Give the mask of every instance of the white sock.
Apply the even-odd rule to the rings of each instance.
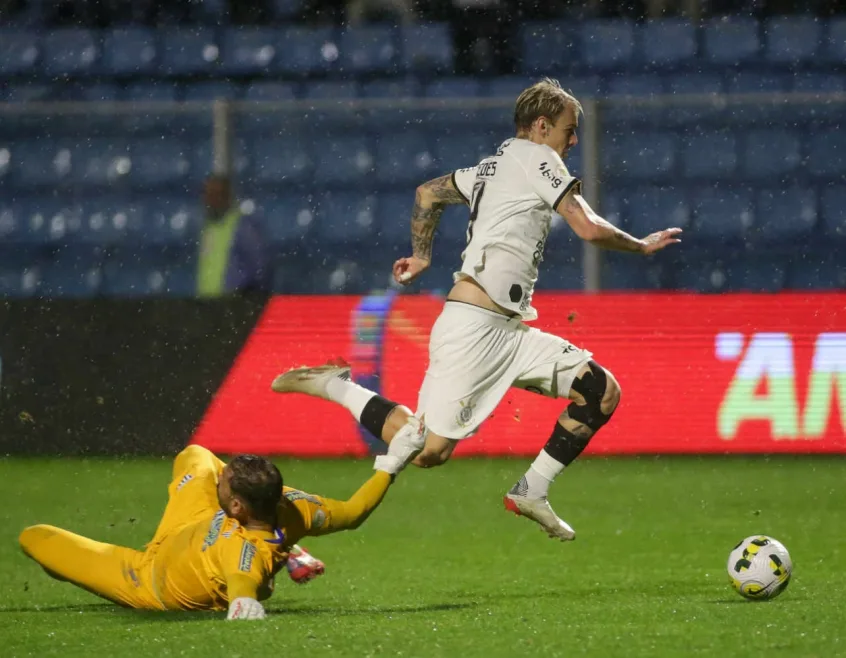
[[[548,494],[549,486],[558,474],[564,470],[565,465],[551,457],[544,449],[539,454],[526,473],[525,477],[528,488],[526,495],[530,498],[546,497]]]
[[[369,401],[378,394],[351,381],[334,377],[326,384],[326,390],[331,400],[343,406],[351,412],[357,422],[360,422],[362,412]]]

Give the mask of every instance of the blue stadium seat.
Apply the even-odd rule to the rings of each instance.
[[[534,21],[523,23],[519,29],[520,65],[522,72],[530,74],[548,73],[565,68],[578,61],[578,50],[575,33],[572,24],[561,21]],[[529,86],[524,78],[523,87]]]
[[[122,100],[133,101],[164,101],[173,102],[177,100],[178,86],[172,82],[166,81],[157,81],[155,82],[142,82],[132,83],[125,86],[121,94]]]
[[[578,77],[568,76],[562,76],[560,80],[562,87],[569,90],[579,98],[594,98],[603,95],[604,91],[604,83],[602,78],[596,74],[592,76],[582,76]]]
[[[677,157],[677,147],[675,137],[666,133],[649,133],[651,134],[624,135],[615,138],[605,145],[602,154],[602,164],[606,175],[623,178],[641,179],[657,177],[675,172]]]
[[[394,99],[403,98],[410,98],[420,96],[422,93],[420,81],[413,77],[408,77],[399,79],[380,79],[364,82],[361,86],[361,95],[366,98],[390,98]]]
[[[486,134],[464,133],[466,134],[448,134],[440,135],[435,139],[434,146],[436,157],[436,167],[444,172],[450,172],[460,168],[475,167],[482,158],[495,154],[499,144],[496,137]]]
[[[722,76],[714,73],[695,72],[697,73],[683,73],[664,76],[664,82],[668,93],[673,94],[717,94],[725,92],[725,84]]]
[[[277,184],[282,183],[298,185],[310,182],[313,178],[313,159],[309,152],[306,141],[299,139],[293,139],[287,138],[267,138],[255,140],[253,147],[254,180],[258,183]]]
[[[82,226],[81,210],[77,205],[46,196],[34,199],[27,203],[21,210],[25,219],[24,232],[21,241],[30,243],[54,246],[74,242]]]
[[[583,22],[578,33],[581,38],[582,59],[587,69],[606,70],[630,67],[634,58],[634,47],[635,41],[634,24],[627,20],[599,20]]]
[[[314,147],[316,169],[319,173],[315,181],[318,184],[330,185],[337,184],[360,184],[366,182],[372,175],[375,165],[375,159],[372,146],[368,140],[362,137],[338,137],[332,138],[320,137],[315,140]]]
[[[23,30],[17,30],[3,27],[0,31],[0,76],[24,75],[29,76],[34,75],[39,56],[39,50],[36,33]]]
[[[715,186],[709,189],[695,189],[693,196],[694,219],[693,224],[693,240],[736,243],[745,239],[755,220],[753,199],[750,191],[742,188],[731,188],[724,186]]]
[[[12,152],[16,157],[19,181],[22,186],[54,186],[68,180],[72,165],[70,150],[58,146],[54,140],[35,140],[18,142],[13,147]]]
[[[470,211],[468,206],[464,204],[457,204],[446,207],[437,230],[438,252],[443,255],[445,250],[453,255],[452,265],[457,269],[460,262],[460,255],[467,243],[467,233]],[[406,227],[406,240],[403,245],[408,245],[410,228],[409,221],[411,214],[409,209],[404,215],[400,216],[400,223]],[[407,205],[412,204],[414,199],[413,189],[407,197]]]
[[[389,25],[371,25],[363,27],[347,28],[341,32],[339,45],[340,55],[340,62],[343,70],[355,74],[377,73],[384,74],[392,72],[396,69],[399,58],[396,29]]]
[[[106,102],[118,100],[119,93],[119,89],[115,84],[99,83],[95,84],[87,83],[73,84],[61,85],[59,92],[61,100],[89,102]]]
[[[804,243],[810,239],[816,226],[818,217],[816,193],[811,189],[792,186],[771,190],[763,190],[758,193],[756,216],[757,220],[750,234],[751,242],[762,244],[781,244],[785,246],[791,246]]]
[[[398,183],[419,184],[432,177],[435,171],[434,166],[435,159],[432,151],[423,135],[414,131],[393,136],[383,135],[378,139],[376,154],[376,171],[377,181],[381,183],[392,184]]]
[[[582,263],[582,246],[580,241],[564,234],[556,235],[552,233],[546,249],[540,275],[537,282],[537,290],[583,290],[585,285],[584,270]],[[452,269],[458,269],[457,262]]]
[[[143,209],[139,203],[125,200],[119,197],[97,195],[83,200],[80,205],[81,225],[68,242],[77,244],[101,245],[108,246],[135,242],[143,232],[144,222]]]
[[[103,36],[103,48],[102,67],[106,74],[110,76],[139,75],[149,75],[154,73],[157,62],[157,46],[154,32],[145,28],[136,27],[110,30]]]
[[[846,136],[839,130],[828,130],[824,129],[820,131],[814,131],[809,140],[809,147],[808,170],[815,176],[842,180],[846,170]]]
[[[729,291],[764,292],[780,292],[786,288],[788,264],[785,259],[777,255],[763,255],[751,254],[737,257],[729,263],[728,271],[729,277],[727,284]]]
[[[316,82],[306,83],[304,87],[304,98],[314,100],[333,100],[351,98],[356,98],[358,94],[358,87],[356,81],[318,81]]]
[[[395,245],[410,246],[411,234],[410,222],[411,212],[414,204],[415,192],[413,186],[409,186],[406,190],[389,192],[379,195],[376,216],[376,242],[382,247],[389,245]],[[447,223],[446,218],[442,218],[441,229]]]
[[[824,58],[828,61],[836,65],[842,65],[846,60],[846,17],[833,18],[828,21],[827,38],[825,41]]]
[[[719,248],[712,251],[696,250],[685,250],[681,255],[677,255],[670,268],[671,287],[678,290],[706,293],[721,293],[727,291],[730,272],[723,256],[724,249]]]
[[[85,248],[73,247],[63,247],[56,252],[53,258],[45,260],[42,267],[39,296],[47,298],[86,298],[95,296],[99,293],[103,277],[101,268],[103,256],[102,250],[96,247]]]
[[[797,64],[814,61],[820,48],[823,24],[820,19],[810,16],[783,16],[769,19],[764,26],[764,30],[766,38],[765,55],[767,60],[774,63],[793,66]]]
[[[695,25],[686,20],[649,20],[638,28],[640,60],[650,68],[668,68],[681,66],[691,62],[697,55],[697,33]]]
[[[425,86],[424,93],[425,97],[440,98],[471,97],[475,97],[480,95],[482,90],[482,84],[478,78],[471,78],[454,77],[437,79]]]
[[[529,86],[530,82],[525,76],[499,76],[490,80],[487,86],[484,90],[486,96],[507,99],[513,102],[519,95],[524,90]],[[561,83],[566,85],[566,79]]]
[[[196,243],[203,224],[202,210],[199,204],[199,198],[194,197],[164,196],[157,196],[140,204],[143,215],[142,224],[136,238],[140,244],[165,245],[176,245],[190,246]]]
[[[407,25],[400,27],[400,42],[402,53],[402,66],[403,70],[415,72],[428,72],[451,73],[453,69],[454,51],[453,41],[449,25],[445,23],[428,23]]]
[[[41,62],[41,68],[46,76],[90,75],[96,73],[97,66],[100,54],[99,45],[93,34],[87,30],[70,28],[45,33],[41,42],[42,51]]]
[[[226,30],[223,34],[221,45],[222,52],[221,69],[224,74],[233,75],[249,75],[266,73],[279,55],[279,50],[285,48],[285,43],[279,39],[279,34],[276,30],[256,28],[233,27]]]
[[[317,230],[321,240],[330,243],[338,243],[344,245],[349,242],[368,240],[371,244],[377,234],[376,215],[376,197],[357,193],[334,192],[330,191],[323,195],[317,204],[316,213]]]
[[[297,95],[296,85],[285,82],[273,82],[257,81],[248,85],[245,90],[244,99],[248,101],[287,101],[296,99]]]
[[[729,19],[711,19],[704,25],[704,55],[706,60],[717,65],[736,65],[755,60],[759,56],[760,46],[758,34],[759,28],[758,22],[753,19],[739,18],[734,17]]]
[[[717,132],[705,132],[683,137],[683,149],[682,162],[685,175],[690,178],[727,179],[733,177],[736,173],[738,162],[736,139],[731,132],[721,131]]]
[[[0,245],[7,245],[10,243],[15,243],[23,240],[27,233],[27,226],[28,218],[24,202],[13,199],[0,201]]]
[[[775,72],[762,73],[751,71],[741,71],[739,72],[732,72],[727,75],[726,85],[728,93],[752,93],[783,92],[788,90],[792,82],[794,76]]]
[[[191,22],[203,25],[215,26],[224,25],[228,22],[229,17],[228,0],[200,0],[197,2],[193,2],[190,13]]]
[[[5,88],[0,88],[0,97],[4,102],[15,103],[46,101],[56,100],[57,88],[53,85],[34,83],[23,83],[19,84],[6,85]]]
[[[174,294],[179,297],[185,294],[186,281],[191,281],[194,265],[190,250],[170,250],[158,247],[146,248],[139,247],[116,250],[108,255],[103,266],[103,280],[100,292],[108,296],[123,297],[141,297]],[[179,289],[172,288],[171,279],[179,283]]]
[[[270,5],[271,13],[274,19],[279,20],[288,20],[293,19],[302,11],[304,3],[303,0],[271,0]]]
[[[609,95],[637,96],[645,96],[658,95],[664,93],[663,78],[656,74],[641,74],[637,75],[618,75],[612,76],[608,79],[606,88]],[[626,108],[627,112],[631,112],[631,108]]]
[[[842,256],[842,247],[838,245],[832,249],[815,249],[811,252],[805,252],[798,255],[792,262],[790,281],[791,287],[798,290],[825,290],[846,289],[846,261]]]
[[[792,91],[798,92],[811,93],[817,92],[822,93],[830,93],[843,92],[846,88],[846,78],[843,74],[831,73],[813,73],[807,73],[797,74],[793,76],[793,80]]]
[[[136,141],[130,145],[131,169],[130,177],[133,183],[138,186],[145,186],[174,185],[183,183],[191,173],[191,155],[194,150],[186,144],[171,138],[156,138]]]
[[[309,196],[293,194],[289,195],[276,195],[254,194],[257,205],[257,210],[262,219],[268,240],[274,246],[274,250],[283,247],[290,247],[296,251],[302,251],[303,244],[315,229],[316,223],[317,206],[323,195]]]
[[[669,187],[660,188],[654,187],[635,189],[629,196],[628,208],[625,214],[626,230],[637,237],[644,237],[654,232],[671,227],[686,229],[690,223],[692,213],[684,189]]]
[[[171,28],[162,31],[160,43],[160,67],[163,74],[176,76],[209,73],[217,69],[220,55],[216,37],[214,31],[207,29],[199,29]]]
[[[40,281],[43,268],[44,256],[40,248],[25,250],[16,245],[14,249],[0,248],[0,298],[28,298],[36,295],[40,286]]]
[[[285,73],[299,75],[305,75],[329,72],[338,68],[339,52],[334,30],[330,28],[289,27],[281,31],[279,35],[280,48],[275,59],[275,69]]]
[[[235,83],[222,80],[211,81],[195,82],[186,85],[183,97],[185,101],[213,101],[219,99],[233,100],[237,99],[241,96],[242,90],[240,86]]]
[[[602,290],[654,290],[667,288],[666,264],[662,261],[657,259],[651,260],[632,258],[630,254],[626,254],[608,251],[603,253],[601,277]]]
[[[835,240],[846,240],[846,186],[842,185],[836,185],[824,189],[822,193],[821,202],[821,211],[823,222],[823,227],[827,238]]]
[[[753,130],[746,133],[744,141],[744,163],[743,170],[745,175],[756,178],[768,179],[774,176],[786,175],[795,171],[801,164],[801,147],[799,135],[790,132],[777,130]]]
[[[93,138],[65,144],[69,150],[71,167],[70,176],[72,182],[81,185],[107,185],[114,184],[126,179],[131,169],[131,164],[126,143],[121,140],[106,138]]]

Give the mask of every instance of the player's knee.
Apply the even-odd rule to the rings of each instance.
[[[568,411],[569,417],[596,432],[608,422],[619,404],[621,391],[619,384],[612,374],[591,360],[588,364],[588,370],[573,382],[572,389],[581,396],[583,403],[571,405]]]
[[[621,399],[621,388],[619,383],[610,371],[605,370],[606,376],[606,388],[600,404],[600,408],[602,413],[610,418],[618,407]]]

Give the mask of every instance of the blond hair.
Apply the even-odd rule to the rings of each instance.
[[[519,96],[515,104],[514,121],[518,132],[529,130],[534,122],[543,115],[555,123],[568,106],[572,107],[578,116],[583,111],[580,102],[569,92],[563,89],[557,80],[549,78],[544,78],[523,91]]]

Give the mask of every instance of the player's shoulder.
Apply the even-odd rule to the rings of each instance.
[[[282,496],[289,502],[295,502],[299,500],[304,500],[318,505],[322,505],[322,502],[318,496],[291,487],[283,486]]]
[[[563,162],[558,154],[550,147],[544,144],[535,143],[525,139],[514,139],[506,141],[500,149],[502,151],[506,151],[507,144],[507,152],[514,157],[526,168],[542,161],[552,162],[556,164]]]

